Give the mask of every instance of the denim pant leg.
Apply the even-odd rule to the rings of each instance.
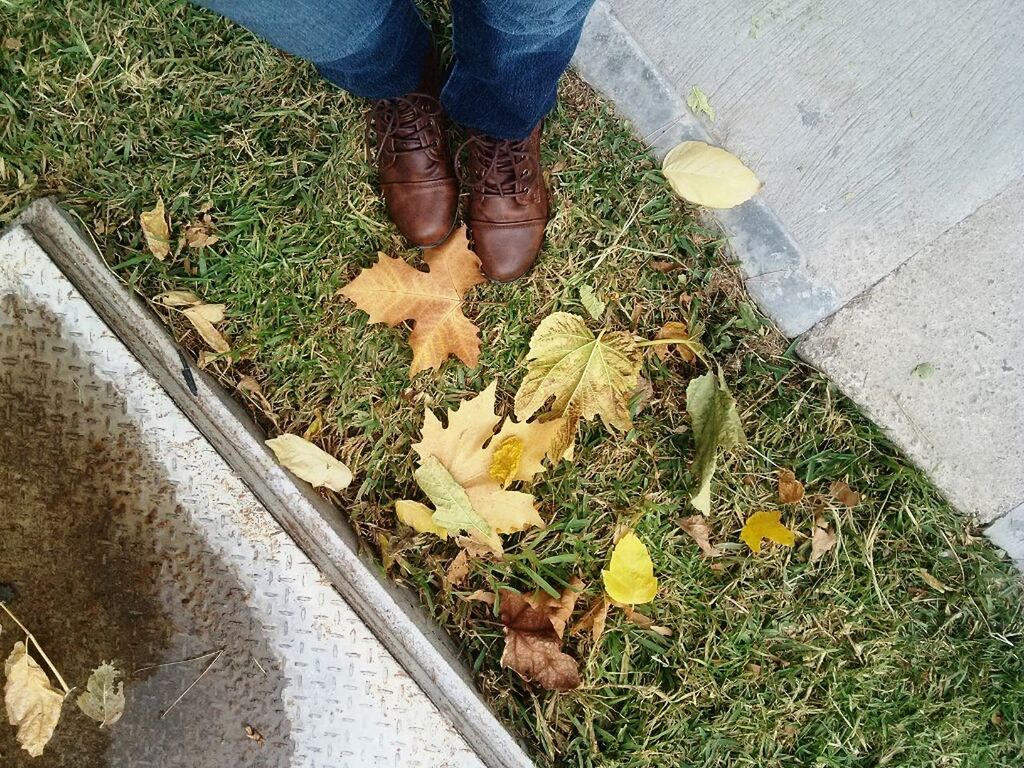
[[[311,61],[328,81],[356,95],[373,99],[394,97],[416,90],[430,43],[429,30],[420,17],[412,0],[381,0],[371,3],[360,0],[192,0],[197,4],[226,16],[284,51]]]
[[[594,0],[453,0],[454,63],[451,73],[442,93],[442,101],[448,114],[458,123],[498,138],[524,139],[554,104],[558,80],[568,65],[578,43],[584,21]]]

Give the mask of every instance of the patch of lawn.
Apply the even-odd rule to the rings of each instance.
[[[0,224],[37,196],[53,195],[78,216],[115,272],[143,295],[180,287],[228,306],[234,355],[209,366],[229,387],[244,373],[260,380],[284,430],[306,432],[352,467],[358,481],[338,500],[392,577],[418,590],[432,615],[451,632],[486,697],[544,766],[1020,766],[1024,760],[1024,670],[1022,598],[1017,574],[827,381],[795,360],[783,339],[749,307],[720,237],[673,197],[641,145],[607,106],[574,77],[568,77],[543,142],[557,207],[542,260],[527,281],[476,288],[466,311],[482,328],[483,356],[474,371],[454,361],[409,383],[406,331],[373,326],[335,293],[381,251],[417,260],[388,223],[364,161],[360,103],[320,81],[311,67],[274,51],[239,28],[178,2],[0,2],[0,36],[21,42],[0,51]],[[662,589],[645,612],[674,633],[668,638],[640,629],[614,610],[600,648],[576,634],[566,648],[581,660],[583,688],[568,694],[543,694],[499,668],[502,628],[486,607],[445,589],[441,576],[457,549],[396,525],[392,500],[417,497],[411,453],[425,406],[451,406],[497,377],[504,407],[520,381],[528,338],[542,316],[559,308],[585,315],[578,297],[582,285],[591,285],[609,305],[602,324],[651,337],[666,320],[697,319],[739,402],[751,448],[721,465],[713,489],[712,528],[728,552],[710,562],[674,522],[687,510],[693,442],[685,415],[685,384],[696,370],[677,360],[645,363],[646,388],[634,400],[635,428],[622,437],[587,424],[578,441],[575,461],[550,471],[534,489],[549,527],[510,538],[507,561],[475,564],[465,589],[561,585],[577,574],[589,584],[581,606],[600,593],[600,575],[618,526],[633,525],[650,548]],[[818,505],[840,536],[836,549],[809,565],[809,540],[754,556],[736,543],[743,519],[754,510],[776,508],[775,472],[790,467],[809,488],[805,502],[785,508],[783,520],[806,536]],[[136,217],[163,195],[177,235],[209,203],[220,243],[158,263],[146,254]],[[841,478],[866,496],[853,510],[830,502],[826,489]],[[186,326],[174,325],[183,343],[198,352],[202,344]],[[921,579],[923,569],[948,586],[939,592]],[[651,259],[679,265],[665,274],[649,268]]]

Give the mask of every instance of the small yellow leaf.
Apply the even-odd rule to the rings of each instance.
[[[170,251],[170,234],[162,198],[159,198],[153,210],[140,214],[140,222],[147,246],[154,257],[162,261],[166,258]]]
[[[523,452],[523,440],[515,435],[503,440],[494,453],[488,470],[491,477],[503,487],[507,487],[519,470]]]
[[[64,696],[51,685],[45,672],[28,653],[24,642],[18,641],[14,646],[5,663],[5,673],[4,700],[9,723],[18,728],[16,736],[18,743],[33,757],[40,756],[51,737],[60,717]]]
[[[343,463],[313,444],[294,434],[284,434],[280,436],[266,441],[266,445],[271,448],[280,464],[314,487],[326,487],[335,491],[340,491],[348,487],[353,478],[350,470]]]
[[[174,307],[189,307],[202,304],[202,300],[194,294],[188,291],[182,290],[171,290],[159,294],[154,297],[154,301],[165,306]]]
[[[949,587],[943,582],[926,570],[922,568],[917,568],[916,571],[924,582],[933,589],[940,592],[945,592],[949,590]]]
[[[183,313],[203,339],[215,352],[223,354],[230,351],[230,345],[221,333],[214,327],[213,323],[222,321],[224,317],[224,304],[211,305],[207,304],[200,304],[184,309]]]
[[[686,141],[673,148],[665,158],[662,170],[673,189],[680,197],[694,204],[721,209],[731,208],[747,201],[760,189],[761,183],[753,173],[735,156],[723,149],[698,141]]]
[[[653,564],[646,547],[633,531],[629,531],[619,539],[613,550],[608,569],[602,571],[602,577],[607,593],[614,601],[625,604],[640,604],[652,601],[657,593],[658,582],[653,573]]]
[[[755,553],[760,553],[762,539],[767,538],[775,543],[787,546],[793,546],[795,539],[794,533],[780,523],[781,513],[777,511],[759,511],[752,514],[747,520],[741,532],[740,537],[750,548]]]
[[[448,530],[433,522],[433,511],[425,505],[419,502],[408,500],[397,500],[395,504],[396,515],[401,522],[413,528],[420,533],[432,533],[443,539],[448,539]]]

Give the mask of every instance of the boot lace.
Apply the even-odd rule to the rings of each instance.
[[[461,182],[481,195],[506,196],[516,196],[530,193],[533,181],[534,165],[529,148],[529,139],[517,140],[500,140],[480,134],[471,134],[458,150],[455,161],[456,172]],[[468,167],[461,162],[462,152],[468,147],[469,153]]]
[[[405,96],[377,100],[368,112],[365,134],[368,156],[373,142],[370,133],[376,133],[375,161],[381,165],[392,165],[399,154],[425,151],[435,160],[441,160],[440,135],[437,119],[443,112],[437,99],[426,94],[414,93]]]

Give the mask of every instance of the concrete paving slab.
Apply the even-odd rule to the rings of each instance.
[[[1021,307],[1024,297],[1024,182],[1018,182],[914,257],[908,263],[800,339],[798,353],[827,374],[882,427],[918,465],[925,469],[954,505],[988,523],[1024,503],[1024,323]]]
[[[749,286],[764,308],[788,335],[798,335],[886,275],[1024,174],[1024,57],[1021,53],[1024,4],[1003,0],[919,0],[895,5],[877,0],[721,0],[709,7],[669,0],[610,0],[598,6],[583,39],[576,63],[585,77],[617,101],[636,100],[630,91],[659,79],[670,87],[660,106],[639,107],[667,124],[678,118],[678,102],[696,85],[708,94],[718,118],[701,126],[711,139],[741,156],[766,184],[761,196],[795,246],[751,254],[738,242],[737,251],[749,276],[786,277],[781,285]],[[610,14],[650,65],[644,80],[629,82],[621,63],[624,44],[607,53]],[[721,217],[729,233],[740,238],[761,237],[733,226],[734,214]],[[595,58],[611,63],[602,70],[588,65]]]
[[[1003,550],[1014,562],[1019,569],[1024,571],[1024,503],[999,519],[986,529],[986,534],[994,544]]]

